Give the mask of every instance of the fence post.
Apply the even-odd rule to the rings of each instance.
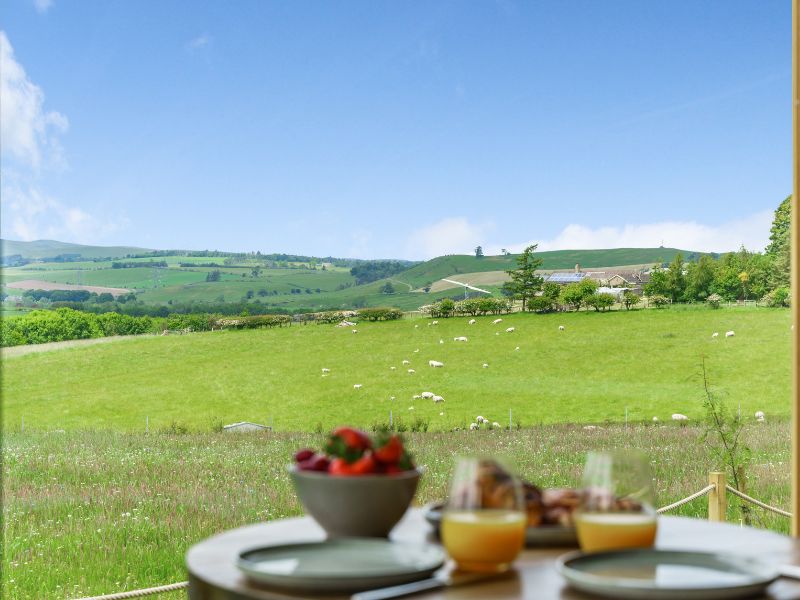
[[[722,522],[726,520],[727,504],[726,477],[724,472],[709,472],[709,484],[713,484],[715,487],[708,495],[708,519],[711,521],[717,521]]]

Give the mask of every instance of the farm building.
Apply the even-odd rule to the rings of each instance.
[[[272,427],[250,422],[239,422],[223,426],[223,431],[234,432],[242,432],[265,431],[270,431]]]

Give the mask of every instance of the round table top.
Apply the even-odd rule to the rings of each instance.
[[[189,597],[195,600],[247,599],[258,600],[288,600],[306,597],[252,586],[235,565],[235,560],[243,550],[263,546],[290,543],[320,541],[325,539],[325,533],[309,516],[245,526],[213,536],[189,548],[186,559],[189,576]],[[779,564],[800,565],[800,541],[771,531],[703,520],[677,517],[660,517],[656,544],[657,548],[739,553]],[[539,600],[583,600],[591,597],[568,587],[555,568],[555,558],[569,550],[563,548],[529,549],[522,552],[515,563],[515,572],[506,577],[454,588],[415,594],[415,598],[428,600],[445,598],[454,599],[492,598],[497,599],[535,598]],[[410,510],[392,532],[391,539],[419,542],[425,540],[433,541],[430,525],[424,520],[424,510],[416,508]],[[800,581],[782,579],[770,586],[768,599],[785,600],[800,598]],[[342,596],[325,596],[332,600]]]

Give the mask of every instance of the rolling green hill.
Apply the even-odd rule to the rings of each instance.
[[[112,246],[93,246],[60,242],[53,240],[39,240],[27,242],[7,240],[0,240],[3,256],[19,255],[29,259],[37,259],[53,257],[63,254],[79,254],[85,258],[123,257],[127,255],[152,251],[147,249],[136,247]]]

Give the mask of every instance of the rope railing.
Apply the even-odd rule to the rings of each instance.
[[[705,495],[716,489],[716,484],[709,484],[704,488],[687,497],[666,506],[660,508],[656,510],[659,515],[679,507]]]
[[[727,491],[745,501],[782,516],[792,518],[792,513],[769,505],[750,496],[725,483],[724,473],[710,473],[711,484],[684,498],[656,510],[656,514],[662,514],[680,507],[692,501],[712,493],[712,498],[709,498],[709,519],[724,521],[726,509],[725,494],[720,492]],[[157,594],[178,591],[188,587],[188,582],[184,581],[171,584],[143,589],[85,598],[79,600],[123,600]],[[716,510],[711,510],[714,503]]]
[[[759,507],[779,515],[790,518],[792,517],[792,513],[769,505],[756,499],[751,497],[744,493],[729,485],[726,485],[726,490],[736,496]]]

